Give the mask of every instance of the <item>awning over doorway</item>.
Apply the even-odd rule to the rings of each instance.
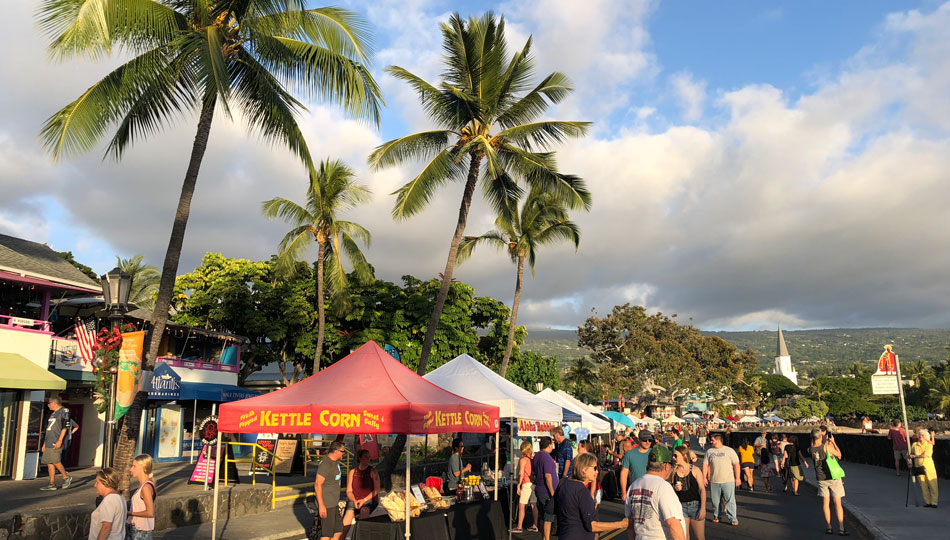
[[[170,401],[185,400],[202,400],[222,403],[250,398],[260,395],[260,392],[233,385],[217,383],[206,383],[182,381],[180,376],[172,367],[165,363],[160,363],[155,369],[149,393],[149,399],[154,400]]]
[[[66,386],[66,381],[18,354],[0,352],[0,388],[31,390],[64,390]]]

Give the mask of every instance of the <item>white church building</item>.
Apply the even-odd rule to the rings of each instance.
[[[797,385],[797,373],[791,364],[791,358],[786,345],[780,325],[778,325],[777,350],[775,361],[774,374],[782,375],[789,379],[793,384]]]

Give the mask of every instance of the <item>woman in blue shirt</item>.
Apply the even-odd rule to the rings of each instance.
[[[559,528],[558,540],[595,540],[595,533],[618,529],[626,529],[628,525],[627,519],[615,522],[602,522],[594,521],[596,513],[594,501],[586,484],[596,481],[596,458],[591,454],[581,454],[576,457],[571,477],[559,485],[556,495],[556,504]]]

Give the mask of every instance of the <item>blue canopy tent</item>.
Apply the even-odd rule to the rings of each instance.
[[[628,427],[632,428],[636,427],[633,421],[629,419],[626,415],[616,411],[605,411],[603,414],[611,420]]]
[[[562,422],[566,423],[567,422],[581,422],[582,419],[581,415],[570,410],[562,407]]]

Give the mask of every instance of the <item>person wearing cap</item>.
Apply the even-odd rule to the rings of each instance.
[[[844,484],[841,478],[833,479],[831,471],[827,464],[827,456],[830,455],[837,459],[842,459],[842,454],[835,442],[832,434],[820,428],[814,428],[811,433],[812,444],[808,449],[809,455],[813,461],[818,485],[818,494],[822,499],[823,514],[826,522],[826,534],[834,534],[831,525],[830,499],[834,499],[836,516],[839,524],[839,536],[849,536],[845,528],[844,517],[841,500],[845,495]]]
[[[647,464],[649,453],[653,445],[654,439],[653,434],[647,430],[641,430],[638,435],[639,443],[638,447],[631,449],[625,453],[621,464],[620,479],[620,487],[622,493],[626,493],[628,487],[631,483],[644,475],[647,470]]]
[[[655,445],[647,454],[647,472],[631,484],[625,500],[625,516],[628,521],[627,535],[630,540],[687,540],[686,524],[681,503],[668,479],[671,472],[672,452],[664,445]]]

